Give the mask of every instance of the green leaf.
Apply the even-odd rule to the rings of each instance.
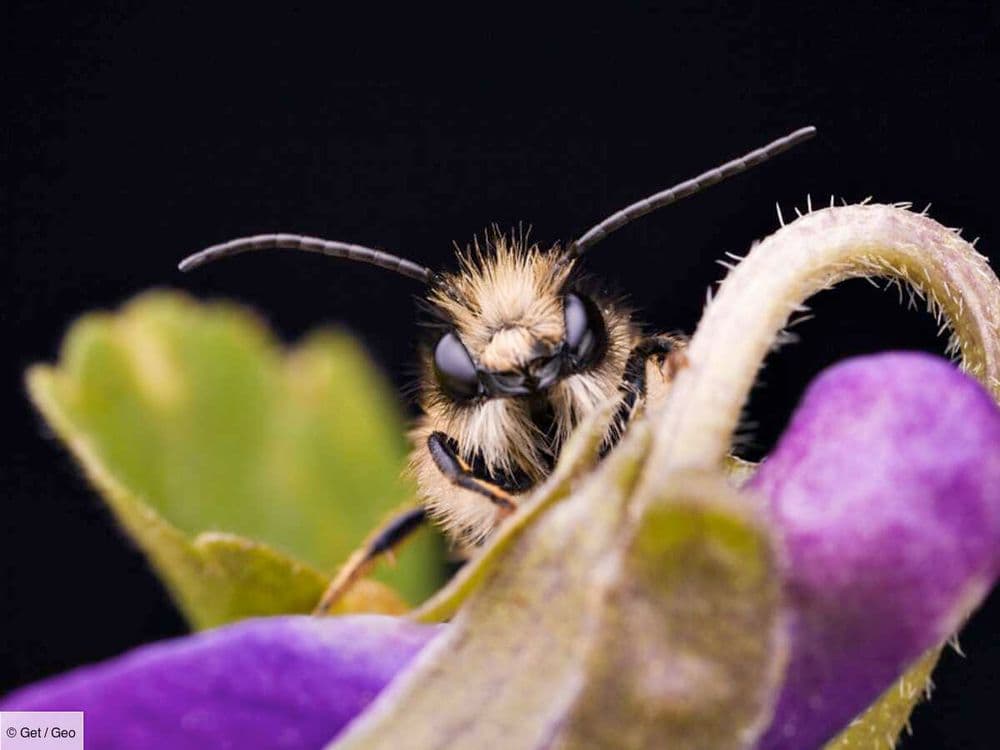
[[[94,314],[77,321],[65,338],[58,367],[36,366],[28,374],[29,391],[35,403],[105,496],[117,517],[144,550],[194,625],[206,626],[253,614],[309,611],[331,574],[388,512],[414,499],[414,487],[400,479],[406,451],[402,418],[389,387],[352,338],[337,332],[317,333],[286,354],[261,323],[243,309],[227,303],[201,304],[181,295],[159,292],[141,296],[114,314]],[[403,550],[398,567],[381,566],[379,576],[416,602],[439,586],[440,552],[430,535],[424,534]],[[364,590],[390,602],[383,590],[365,584]]]

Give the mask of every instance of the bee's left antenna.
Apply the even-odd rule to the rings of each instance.
[[[179,269],[185,272],[210,262],[242,253],[264,249],[286,249],[317,253],[329,256],[371,264],[429,284],[436,283],[439,277],[433,270],[396,255],[358,245],[293,234],[274,233],[258,235],[236,239],[204,249],[183,259],[179,264]]]
[[[640,217],[698,192],[709,186],[745,171],[813,137],[816,133],[816,127],[808,126],[794,131],[764,146],[667,189],[638,201],[608,217],[593,227],[568,246],[566,257],[577,257],[611,233]]]

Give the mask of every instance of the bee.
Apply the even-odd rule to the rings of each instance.
[[[646,334],[623,303],[588,287],[581,272],[581,258],[587,250],[627,223],[759,164],[815,135],[815,127],[805,127],[711,170],[641,200],[608,217],[568,244],[543,248],[521,236],[506,236],[495,230],[457,256],[457,271],[436,271],[405,258],[368,247],[293,234],[263,234],[214,245],[181,261],[182,272],[218,259],[256,250],[276,248],[306,251],[375,265],[417,280],[427,286],[423,304],[434,336],[422,349],[418,417],[410,435],[413,443],[407,470],[417,482],[419,503],[386,521],[345,563],[317,605],[317,613],[326,612],[360,576],[428,520],[436,522],[456,545],[469,549],[484,542],[518,507],[523,497],[550,474],[571,431],[590,413],[613,398],[614,409],[601,450],[603,455],[617,443],[640,408],[652,408],[665,397],[676,370],[684,365],[684,338],[673,334]]]

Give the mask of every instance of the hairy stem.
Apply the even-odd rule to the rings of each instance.
[[[678,375],[664,410],[656,419],[654,441],[633,513],[639,513],[679,468],[711,468],[725,463],[740,414],[761,364],[793,314],[804,311],[802,304],[814,294],[852,277],[889,277],[924,301],[943,329],[951,330],[948,352],[958,357],[962,368],[981,381],[1000,403],[1000,281],[970,243],[932,220],[899,207],[883,205],[860,205],[820,210],[803,217],[762,241],[732,270],[705,311],[687,352],[690,365]],[[892,745],[917,698],[913,696],[888,714],[884,700],[875,704],[833,747],[849,747],[860,732],[882,732],[878,739]],[[940,652],[935,649],[886,692],[891,696],[909,686],[908,679],[926,680]]]
[[[645,476],[646,486],[658,486],[676,468],[717,468],[727,455],[740,414],[761,363],[791,316],[814,294],[848,278],[882,276],[906,284],[953,333],[949,350],[960,356],[962,368],[981,380],[1000,401],[1000,283],[982,256],[954,232],[924,216],[888,205],[860,205],[819,210],[800,218],[758,244],[722,283],[714,300],[707,307],[688,349],[689,366],[678,375],[664,410],[657,418],[655,440]]]

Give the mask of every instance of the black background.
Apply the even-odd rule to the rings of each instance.
[[[6,448],[0,521],[0,691],[183,630],[183,624],[137,552],[131,548],[25,401],[20,373],[31,362],[52,359],[65,326],[83,310],[114,306],[142,289],[165,285],[253,303],[289,341],[319,323],[350,325],[402,387],[412,355],[414,282],[366,267],[299,254],[257,254],[182,277],[173,269],[180,256],[203,245],[258,231],[295,231],[389,248],[435,267],[450,263],[452,240],[464,243],[491,223],[532,223],[537,240],[566,240],[624,204],[807,123],[820,127],[820,138],[757,170],[628,227],[593,251],[589,268],[626,292],[655,328],[692,330],[723,251],[741,251],[776,227],[775,200],[786,210],[836,196],[933,204],[932,216],[982,239],[980,250],[1000,261],[996,190],[997,20],[985,3],[949,2],[921,7],[842,3],[767,5],[673,3],[668,10],[612,5],[599,9],[472,11],[450,16],[376,8],[241,7],[112,2],[16,4],[7,11],[9,105],[4,264]],[[817,319],[802,326],[803,341],[771,359],[749,410],[755,427],[747,454],[758,456],[773,443],[803,387],[818,370],[844,356],[894,347],[944,351],[930,316],[906,312],[889,293],[854,281],[813,300]],[[996,593],[962,634],[966,660],[950,652],[936,677],[935,700],[917,711],[905,748],[981,748],[991,744],[1000,679],[1000,599]]]

